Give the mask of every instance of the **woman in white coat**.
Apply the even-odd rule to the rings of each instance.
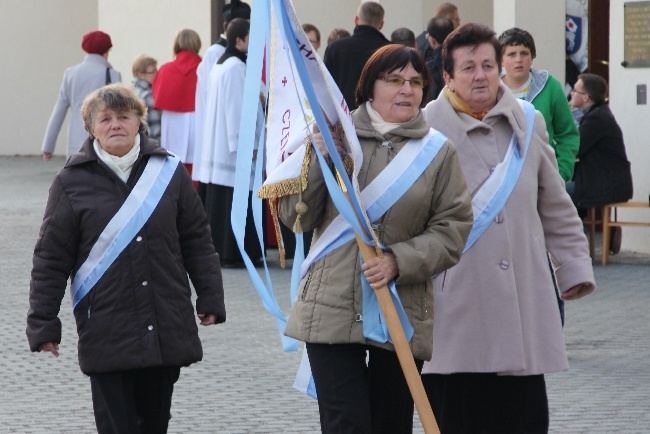
[[[552,149],[547,144],[547,134],[543,117],[528,103],[517,101],[506,87],[500,83],[500,47],[494,32],[486,26],[470,23],[457,28],[443,43],[443,66],[446,85],[440,97],[425,108],[425,117],[432,127],[439,130],[455,143],[472,198],[475,222],[460,263],[434,279],[434,318],[432,359],[423,366],[423,380],[442,433],[547,433],[549,421],[544,374],[569,369],[560,319],[546,252],[552,256],[561,297],[568,300],[587,295],[595,289],[593,272],[582,224],[565,189]]]

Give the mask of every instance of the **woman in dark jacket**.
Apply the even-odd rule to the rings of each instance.
[[[34,254],[27,323],[27,335],[31,351],[47,351],[57,356],[62,330],[58,314],[70,276],[74,314],[79,337],[78,354],[81,371],[90,376],[97,432],[166,432],[170,416],[171,396],[181,368],[202,359],[202,350],[192,304],[188,273],[197,294],[196,311],[202,325],[222,323],[226,318],[221,271],[202,204],[183,165],[172,155],[145,136],[147,108],[128,85],[116,84],[103,87],[87,97],[82,108],[83,123],[90,134],[79,153],[72,156],[53,181]]]

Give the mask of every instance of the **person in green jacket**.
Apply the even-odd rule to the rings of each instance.
[[[576,156],[580,145],[580,137],[561,83],[547,71],[532,68],[533,59],[537,56],[534,40],[530,32],[517,28],[511,28],[500,35],[499,40],[502,49],[501,56],[504,75],[500,78],[510,89],[516,98],[520,98],[532,103],[544,116],[549,136],[549,144],[554,148],[560,174],[565,182],[572,181]]]

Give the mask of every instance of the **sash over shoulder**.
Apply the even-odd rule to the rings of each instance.
[[[71,287],[73,310],[101,278],[106,271],[142,228],[157,206],[178,166],[180,159],[174,155],[170,155],[165,158],[151,156],[140,178],[122,206],[104,229],[93,246],[86,260],[80,267],[73,279]]]

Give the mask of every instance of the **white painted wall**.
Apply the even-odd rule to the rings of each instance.
[[[533,62],[533,66],[538,69],[547,70],[562,83],[564,83],[565,71],[565,8],[566,0],[547,0],[541,1],[519,0],[494,0],[494,28],[498,35],[509,28],[518,27],[526,30],[531,33],[535,41],[537,55]],[[557,29],[551,32],[550,29]]]
[[[98,28],[96,2],[88,0],[0,0],[0,51],[4,59],[0,72],[0,92],[2,99],[0,106],[1,155],[39,155],[47,123],[57,97],[65,69],[82,61],[86,53],[80,48],[83,34]],[[67,119],[60,133],[57,148],[58,153],[65,155],[68,124]]]
[[[202,41],[201,55],[210,45],[210,2],[203,0],[185,0],[181,2],[176,0],[98,0],[99,25],[105,31],[111,35],[113,46],[109,56],[109,60],[115,68],[121,72],[124,82],[130,83],[132,79],[131,67],[134,59],[139,55],[145,53],[158,60],[158,66],[169,61],[173,60],[173,41],[178,31],[187,28],[197,31]]]
[[[616,118],[623,132],[628,158],[631,162],[634,190],[633,200],[642,201],[648,201],[650,193],[650,146],[648,146],[650,138],[650,105],[636,105],[636,84],[645,84],[650,87],[650,68],[623,68],[620,63],[624,60],[624,3],[631,2],[635,0],[611,0],[610,7],[610,73],[610,107]],[[623,231],[623,248],[629,250],[650,253],[650,231],[646,228],[625,227]],[[619,214],[619,219],[624,220],[627,215],[634,219],[644,221],[650,221],[650,213],[648,209],[642,210],[622,210]]]

